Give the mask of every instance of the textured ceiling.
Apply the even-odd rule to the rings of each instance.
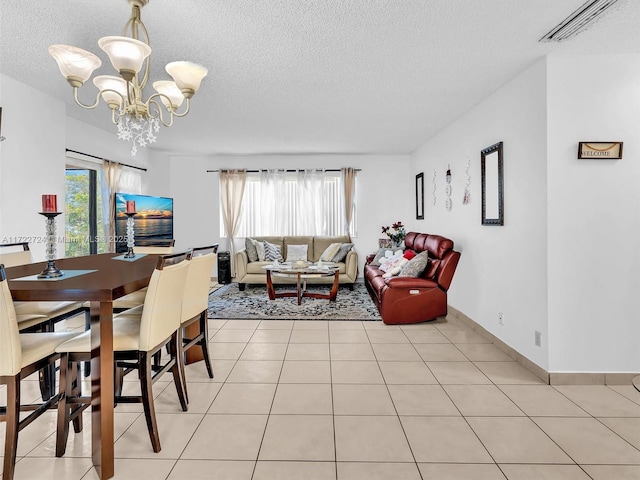
[[[563,44],[538,43],[538,39],[582,4],[582,0],[153,0],[141,12],[152,40],[152,80],[168,77],[163,67],[172,60],[189,60],[208,66],[209,73],[192,102],[192,112],[169,128],[162,128],[155,149],[182,154],[335,153],[410,153],[427,139],[546,54],[553,51],[583,53],[640,53],[640,1],[620,0],[615,8],[584,33]],[[126,0],[0,0],[0,72],[68,102],[68,114],[109,131],[114,131],[106,106],[88,112],[74,105],[71,90],[46,50],[51,43],[67,43],[87,49],[101,57],[104,64],[95,74],[113,74],[111,64],[96,44],[99,37],[119,34],[131,11]],[[96,90],[90,81],[80,91],[85,102],[93,101]]]

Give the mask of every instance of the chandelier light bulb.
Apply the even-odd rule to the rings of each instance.
[[[190,98],[199,90],[202,79],[207,75],[208,71],[205,67],[188,61],[176,61],[166,65],[165,69],[169,75],[173,78],[177,86],[186,98]]]
[[[120,77],[105,75],[95,76],[93,80],[94,85],[97,87],[101,94],[103,99],[111,109],[122,108],[123,99],[127,99],[127,83]]]
[[[48,49],[50,55],[55,59],[62,74],[72,85],[79,87],[90,78],[93,72],[102,65],[101,60],[94,54],[78,47],[57,44],[59,45],[51,45]]]
[[[144,60],[151,54],[151,47],[143,42],[132,38],[119,36],[110,36],[99,39],[98,43],[101,49],[107,53],[113,66],[126,81],[130,81],[141,70]]]
[[[153,83],[153,87],[156,91],[164,96],[160,97],[164,105],[171,110],[175,110],[181,106],[185,98],[184,96],[177,86],[175,82],[166,80],[167,81],[157,81]],[[165,96],[170,99],[168,101]]]

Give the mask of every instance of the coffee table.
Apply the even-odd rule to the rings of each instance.
[[[303,297],[321,299],[327,299],[330,301],[335,301],[338,293],[339,277],[339,270],[338,266],[324,264],[320,266],[313,264],[303,268],[295,268],[291,263],[284,263],[264,266],[267,276],[267,291],[270,300],[286,297],[297,297],[297,302],[299,306]],[[325,293],[306,292],[306,280],[312,278],[330,277],[334,275],[334,280],[329,293]],[[276,293],[271,276],[296,279],[297,288],[295,292],[282,292]]]

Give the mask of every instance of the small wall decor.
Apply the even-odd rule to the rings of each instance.
[[[465,205],[469,204],[471,200],[470,192],[470,188],[471,180],[470,171],[471,161],[469,156],[467,154],[467,159],[465,169],[465,185],[462,204]]]
[[[416,186],[415,184],[416,192],[416,219],[424,219],[424,173],[422,172],[416,175]]]
[[[445,203],[447,211],[451,211],[452,207],[452,203],[451,196],[452,192],[451,181],[451,172],[450,165],[448,165],[448,169],[445,176],[447,184],[446,187],[446,194],[447,198]]]
[[[432,194],[433,200],[432,199],[434,207],[435,206],[437,202],[437,198],[436,194],[437,188],[436,179],[437,173],[435,169],[434,168],[433,175],[433,190]]]
[[[579,142],[578,155],[578,159],[622,159],[622,154],[623,142]]]

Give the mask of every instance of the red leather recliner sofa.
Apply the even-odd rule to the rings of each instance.
[[[376,266],[370,264],[375,255],[368,255],[364,268],[364,280],[368,291],[374,301],[385,324],[403,324],[423,322],[446,316],[447,312],[447,293],[460,258],[460,252],[455,251],[453,241],[442,236],[413,232],[409,232],[405,238],[405,247],[418,253],[427,250],[429,255],[429,261],[426,268],[421,277],[416,278],[404,277],[393,277],[386,279],[381,276],[385,273]]]

